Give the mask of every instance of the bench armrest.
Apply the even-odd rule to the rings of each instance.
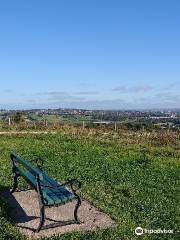
[[[79,180],[75,179],[70,179],[72,180],[68,180],[64,183],[61,185],[64,186],[69,185],[70,186],[73,193],[74,193],[80,189],[81,187],[81,182]]]
[[[64,186],[65,186],[69,185],[73,193],[77,193],[75,192],[78,191],[81,187],[81,182],[79,180],[75,179],[73,179],[66,181],[66,182],[62,184],[61,183],[59,187]],[[49,188],[54,189],[58,189],[58,187],[59,186],[53,185],[47,185],[41,184],[41,187]]]

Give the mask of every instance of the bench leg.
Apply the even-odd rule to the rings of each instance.
[[[75,221],[78,223],[80,223],[80,221],[78,219],[77,213],[79,208],[81,204],[81,200],[79,196],[77,196],[77,203],[75,207],[74,214]]]
[[[38,227],[36,231],[37,232],[39,232],[43,226],[45,221],[45,208],[46,207],[42,206],[40,208],[40,222]]]
[[[39,202],[40,212],[40,222],[38,227],[36,231],[34,232],[39,232],[42,228],[44,224],[45,220],[45,208],[43,199],[43,195],[41,187],[40,179],[39,176],[36,176],[37,189]]]
[[[11,191],[11,193],[14,193],[17,188],[18,184],[18,176],[15,172],[14,174],[14,180],[13,187]]]

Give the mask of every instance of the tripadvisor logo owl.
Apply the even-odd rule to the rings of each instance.
[[[139,236],[143,234],[143,228],[139,227],[138,226],[135,230],[135,234]]]
[[[174,232],[174,230],[170,229],[148,229],[144,228],[144,229],[141,227],[137,227],[135,230],[135,234],[139,236],[143,234],[173,234]]]

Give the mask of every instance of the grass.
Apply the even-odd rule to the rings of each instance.
[[[46,120],[48,122],[54,123],[59,122],[63,119],[59,116],[57,115],[44,115],[40,116],[40,115],[31,114],[31,119],[38,121],[45,121]]]
[[[36,155],[40,155],[45,161],[45,171],[54,178],[61,181],[74,177],[80,179],[83,184],[81,193],[82,197],[93,203],[98,208],[111,216],[118,224],[118,228],[82,233],[72,233],[54,237],[50,239],[56,240],[85,239],[104,240],[137,239],[134,233],[134,229],[139,226],[149,229],[170,229],[177,230],[180,222],[178,213],[179,167],[179,135],[175,133],[171,133],[163,135],[159,133],[153,133],[147,136],[131,132],[124,132],[120,135],[116,133],[108,132],[104,134],[101,132],[86,132],[84,134],[76,132],[71,133],[69,132],[63,133],[62,131],[55,135],[0,136],[0,162],[1,166],[0,179],[0,184],[3,188],[12,186],[11,167],[9,156],[10,151],[14,150],[25,158],[31,159]],[[9,211],[9,207],[1,200],[0,204],[0,239],[26,239],[17,232],[17,231],[8,215]],[[146,234],[140,239],[179,239],[176,234],[169,236],[155,234],[151,235]],[[20,185],[25,185],[22,181]]]

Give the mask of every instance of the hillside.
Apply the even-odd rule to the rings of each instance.
[[[36,155],[41,156],[45,162],[44,167],[47,173],[59,181],[63,181],[69,178],[75,177],[81,180],[83,184],[81,192],[82,197],[91,202],[99,209],[108,214],[117,221],[118,227],[114,229],[94,232],[74,233],[52,238],[53,240],[64,239],[91,239],[102,240],[136,239],[134,231],[137,226],[141,226],[150,229],[170,229],[177,230],[180,223],[178,213],[179,204],[178,200],[179,180],[179,156],[180,138],[178,132],[160,133],[153,133],[124,131],[120,133],[115,133],[111,131],[104,132],[97,130],[89,130],[81,131],[76,129],[65,131],[60,131],[56,134],[24,135],[0,136],[0,182],[1,188],[12,186],[11,164],[9,155],[12,150],[17,152],[25,158],[32,159]],[[8,216],[9,208],[1,199],[0,212],[0,239],[17,240],[24,239],[24,237],[17,233],[13,223]],[[145,235],[140,239],[167,239],[160,235]],[[179,239],[175,233],[170,239]],[[26,186],[22,180],[21,186]]]

